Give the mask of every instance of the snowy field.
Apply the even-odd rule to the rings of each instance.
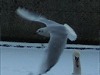
[[[34,44],[26,43],[16,43],[4,42],[0,42],[0,48],[1,64],[1,75],[36,75],[36,72],[37,74],[40,67],[41,61],[42,61],[46,46],[48,45],[46,44],[42,44],[42,45],[38,43],[39,44],[33,43]],[[66,45],[66,46],[60,58],[60,59],[56,65],[46,74],[43,75],[72,75],[73,69],[73,62],[72,57],[73,51],[77,49],[78,50],[80,51],[81,57],[82,74],[83,75],[100,75],[100,46],[96,46],[92,45],[91,46],[85,45]]]

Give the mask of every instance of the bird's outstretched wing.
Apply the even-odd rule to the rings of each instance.
[[[40,22],[46,24],[46,26],[53,25],[58,25],[60,24],[54,21],[50,20],[49,20],[42,16],[33,12],[31,12],[24,8],[19,7],[16,11],[17,14],[23,18],[31,21],[35,21]]]

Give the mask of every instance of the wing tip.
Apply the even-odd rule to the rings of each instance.
[[[71,41],[75,41],[77,39],[77,35],[73,29],[67,24],[64,24],[65,27],[68,33],[68,37]]]

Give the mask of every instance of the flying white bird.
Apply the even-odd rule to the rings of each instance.
[[[71,40],[72,41],[76,40],[77,36],[75,32],[69,25],[65,24],[63,25],[51,20],[49,20],[42,16],[34,13],[30,12],[27,10],[23,8],[21,8],[19,7],[16,11],[17,14],[23,18],[31,21],[35,21],[43,23],[47,26],[42,28],[41,28],[36,31],[38,34],[45,36],[50,37],[49,43],[46,52],[47,50],[45,60],[43,62],[42,66],[40,70],[39,75],[41,75],[49,71],[57,62],[61,54],[64,49],[67,39],[67,38]]]
[[[81,75],[81,64],[80,59],[80,55],[79,51],[75,50],[73,54],[73,71],[72,75]]]

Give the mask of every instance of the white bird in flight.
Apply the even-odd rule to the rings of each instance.
[[[30,12],[24,8],[20,8],[20,6],[16,11],[17,14],[23,18],[31,21],[35,21],[43,23],[47,26],[42,28],[41,28],[36,31],[38,34],[45,36],[50,37],[49,43],[46,52],[47,50],[45,60],[43,62],[42,66],[38,75],[41,75],[49,71],[57,62],[61,54],[64,49],[67,39],[67,38],[71,40],[72,41],[76,40],[77,36],[75,32],[69,25],[66,24],[62,25],[64,24],[60,24],[54,21],[50,20],[49,20],[46,18],[37,14]]]

